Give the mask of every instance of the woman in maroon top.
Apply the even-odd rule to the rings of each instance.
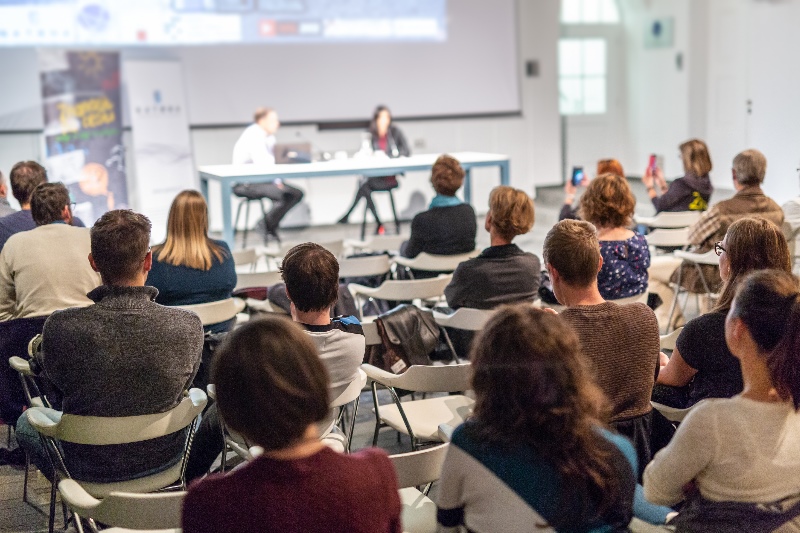
[[[369,128],[373,152],[384,152],[388,157],[393,158],[410,155],[410,150],[405,137],[400,129],[392,124],[392,116],[390,110],[385,105],[379,105],[375,110]],[[397,176],[363,177],[353,202],[349,210],[337,223],[344,224],[348,223],[349,216],[363,197],[367,204],[375,219],[379,231],[382,224],[371,196],[372,192],[393,190],[398,187]]]
[[[400,518],[401,508],[393,466],[384,452],[377,449],[368,449],[349,455],[334,452],[319,441],[316,424],[328,416],[328,375],[309,336],[287,318],[269,318],[250,322],[231,333],[218,351],[212,373],[220,414],[231,429],[242,434],[248,443],[260,446],[265,450],[261,456],[226,475],[213,475],[190,485],[183,507],[183,529],[184,533],[219,532],[295,532],[398,533],[402,531]]]

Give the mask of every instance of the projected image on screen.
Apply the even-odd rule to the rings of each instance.
[[[395,41],[437,41],[446,39],[446,0],[398,0],[377,2],[372,0],[111,0],[0,0],[0,46],[53,45],[182,45],[224,43],[321,42],[380,40]]]

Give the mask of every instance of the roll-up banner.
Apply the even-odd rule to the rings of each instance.
[[[124,61],[123,70],[128,107],[132,130],[134,152],[135,186],[138,208],[151,219],[153,225],[152,234],[153,242],[162,242],[166,234],[167,219],[170,206],[176,195],[184,189],[197,189],[198,180],[194,167],[181,63],[176,61],[132,61]]]
[[[122,143],[120,96],[120,61],[118,52],[88,52],[41,49],[38,54],[41,80],[44,123],[45,164],[50,182],[60,181],[66,185],[75,204],[74,215],[80,218],[89,226],[108,210],[128,207],[128,198],[124,150]]]

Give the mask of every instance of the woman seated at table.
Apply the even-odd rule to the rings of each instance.
[[[213,240],[208,237],[208,215],[206,202],[199,192],[190,190],[180,192],[173,202],[168,217],[166,242],[153,247],[153,264],[146,283],[158,289],[157,303],[170,306],[206,303],[230,298],[237,281],[234,262],[230,250],[224,241]],[[206,327],[211,332],[227,331],[236,319]]]
[[[689,407],[706,398],[729,398],[741,392],[743,386],[740,362],[731,352],[726,342],[725,331],[725,318],[729,311],[736,291],[744,278],[753,271],[764,269],[775,269],[791,274],[792,266],[788,245],[781,228],[763,218],[754,217],[741,219],[731,224],[724,239],[714,247],[720,258],[720,274],[724,282],[720,297],[715,308],[709,313],[700,316],[688,322],[678,337],[675,348],[669,360],[660,370],[653,393],[653,400],[678,408]]]
[[[667,505],[688,500],[676,519],[679,531],[797,531],[800,511],[800,412],[800,374],[797,369],[800,350],[800,295],[797,279],[785,271],[762,270],[751,273],[740,283],[725,322],[725,337],[732,354],[740,361],[744,385],[742,393],[732,398],[707,400],[697,405],[681,423],[669,445],[657,454],[644,471],[644,492],[652,501]]]
[[[632,222],[636,201],[627,180],[621,176],[608,173],[599,176],[590,183],[581,199],[579,212],[582,219],[596,225],[601,255],[603,260],[601,269],[598,275],[598,288],[604,300],[613,300],[637,296],[646,292],[648,285],[648,274],[647,269],[650,265],[650,253],[645,237],[636,233],[630,229]]]
[[[442,155],[437,159],[432,168],[430,180],[436,195],[432,200],[427,211],[417,214],[412,221],[410,238],[401,247],[400,252],[404,257],[413,258],[423,252],[438,255],[457,255],[474,251],[477,228],[476,215],[472,206],[461,201],[455,194],[463,184],[465,173],[459,162],[449,155]]]
[[[183,532],[190,533],[233,531],[265,532],[401,533],[401,507],[394,468],[384,451],[374,448],[347,455],[335,452],[320,442],[316,425],[329,415],[329,377],[310,337],[287,318],[266,318],[249,322],[231,333],[217,352],[212,373],[219,412],[229,428],[243,436],[247,442],[264,448],[263,454],[226,475],[212,475],[190,485],[183,508]]]
[[[369,128],[373,150],[382,152],[392,158],[410,155],[410,149],[405,137],[401,130],[392,123],[392,116],[390,110],[385,105],[379,105],[375,110]],[[349,216],[363,197],[366,201],[367,207],[371,212],[377,224],[376,234],[380,232],[383,225],[371,196],[373,192],[389,191],[398,187],[397,176],[363,177],[352,204],[348,211],[339,219],[338,224],[348,224]]]
[[[471,532],[594,531],[625,531],[634,514],[650,522],[663,524],[670,509],[651,505],[644,501],[636,484],[636,453],[627,439],[606,429],[601,421],[605,399],[591,379],[583,359],[576,334],[560,317],[527,305],[501,306],[475,340],[470,357],[473,366],[472,385],[476,400],[472,417],[454,431],[443,467],[438,493],[438,521],[445,528],[464,526]]]

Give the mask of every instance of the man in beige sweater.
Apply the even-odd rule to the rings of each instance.
[[[543,256],[552,281],[554,294],[560,303],[568,308],[559,315],[577,332],[589,368],[596,382],[607,397],[611,426],[633,440],[642,470],[650,458],[651,407],[650,400],[660,353],[660,339],[657,321],[652,310],[641,302],[622,305],[604,300],[598,290],[597,275],[603,264],[595,227],[587,221],[563,220],[552,228],[545,239]]]
[[[54,311],[67,308],[89,306],[92,302],[86,294],[101,284],[100,276],[93,271],[87,259],[90,252],[90,234],[88,229],[71,226],[72,216],[69,193],[62,183],[43,183],[34,190],[31,199],[31,214],[37,226],[34,230],[18,233],[10,237],[0,252],[0,321],[49,315]]]

